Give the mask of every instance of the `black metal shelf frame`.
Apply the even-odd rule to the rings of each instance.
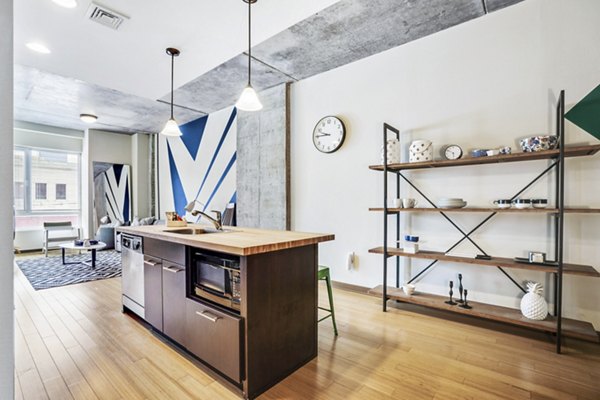
[[[553,314],[556,318],[557,329],[556,338],[556,352],[561,353],[562,337],[562,304],[564,225],[564,187],[565,133],[564,129],[565,99],[565,91],[561,90],[556,109],[556,129],[558,138],[559,152],[557,156],[551,159],[552,163],[514,195],[511,200],[516,199],[529,188],[552,170],[556,168],[555,181],[555,196],[558,212],[554,215],[554,260],[558,267],[556,272],[552,273],[554,278],[554,307]],[[383,287],[382,291],[383,311],[387,311],[387,302],[389,298],[387,294],[388,266],[388,258],[395,255],[388,253],[388,216],[394,214],[396,218],[395,224],[396,248],[399,249],[400,239],[400,213],[390,213],[388,205],[388,172],[394,173],[396,178],[396,198],[400,198],[400,183],[402,179],[418,193],[432,206],[436,209],[440,208],[408,178],[402,171],[390,170],[388,167],[386,146],[389,134],[393,134],[399,142],[401,131],[384,122],[383,127],[383,185],[384,197],[383,228],[384,232],[383,245]],[[488,255],[470,236],[499,213],[493,212],[484,219],[468,232],[461,229],[441,208],[439,213],[457,230],[461,233],[462,237],[448,249],[444,252],[446,253],[452,250],[466,239],[472,244],[483,254]],[[440,260],[434,260],[417,274],[407,282],[412,283],[435,265]],[[502,272],[507,278],[523,292],[527,291],[501,267],[497,266],[498,270]],[[400,287],[400,256],[395,256],[396,262],[396,288]]]

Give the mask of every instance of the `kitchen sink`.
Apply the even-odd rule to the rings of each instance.
[[[195,235],[213,233],[223,233],[231,231],[229,230],[217,230],[213,228],[181,228],[177,229],[168,229],[163,231],[167,233],[172,233],[184,235]]]

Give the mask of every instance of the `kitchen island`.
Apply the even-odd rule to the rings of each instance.
[[[216,232],[212,227],[198,225],[176,228],[154,226],[118,227],[124,237],[141,238],[141,247],[137,251],[143,254],[143,273],[129,274],[130,249],[123,249],[123,308],[125,312],[135,312],[158,332],[165,336],[239,388],[245,398],[254,398],[268,389],[317,356],[317,289],[318,243],[333,240],[334,235],[228,227]],[[143,279],[143,299],[132,302],[125,292],[132,283],[126,281],[132,275],[138,286]]]

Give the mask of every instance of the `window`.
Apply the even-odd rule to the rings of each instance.
[[[65,198],[61,198],[56,194],[48,193],[48,195],[41,198],[35,197],[31,205],[31,211],[70,210],[79,209],[79,155],[60,152],[40,151],[32,149],[30,152],[30,167],[31,181],[36,182],[43,182],[47,183],[58,191],[58,183],[72,187],[77,189],[70,191]],[[37,194],[37,184],[36,186],[36,196]]]
[[[15,205],[15,209],[21,210],[24,206],[24,182],[14,182],[14,191]]]
[[[39,228],[43,222],[60,221],[70,221],[75,225],[79,225],[81,188],[80,181],[80,154],[46,150],[24,147],[16,147],[14,153],[14,199],[16,214],[16,229]]]
[[[46,183],[36,183],[35,186],[35,199],[38,200],[46,200],[47,196],[47,187]]]
[[[66,184],[58,183],[56,185],[56,200],[66,200],[67,196],[66,198],[67,191],[66,188]]]
[[[14,202],[15,210],[25,210],[25,152],[22,150],[15,150],[14,155],[13,167],[14,169]]]

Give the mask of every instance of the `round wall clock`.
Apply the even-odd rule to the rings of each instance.
[[[313,144],[318,150],[324,153],[332,153],[338,150],[342,145],[344,141],[346,133],[346,129],[344,123],[340,118],[333,116],[326,116],[317,123],[313,131]]]
[[[443,157],[447,159],[448,160],[456,160],[461,158],[463,154],[462,148],[460,146],[456,145],[448,145],[443,148]]]

